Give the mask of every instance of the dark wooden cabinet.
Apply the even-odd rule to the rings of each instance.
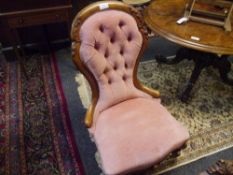
[[[21,48],[22,43],[21,41],[22,37],[19,32],[19,29],[26,28],[34,26],[43,26],[44,29],[48,25],[54,23],[65,23],[67,27],[67,37],[69,37],[69,33],[72,19],[72,5],[70,0],[41,0],[37,1],[31,0],[0,0],[0,32],[2,36],[0,36],[1,39],[6,39],[1,41],[3,44],[3,48],[5,43],[13,47],[16,58],[20,61],[22,67],[24,72],[24,60],[25,56],[24,52]],[[49,42],[48,32],[44,32],[46,39]],[[30,30],[30,37],[34,35],[33,30]],[[60,29],[55,29],[58,30]]]
[[[69,37],[69,31],[72,19],[72,5],[70,0],[41,0],[37,1],[31,0],[1,0],[0,3],[0,23],[1,27],[0,28],[2,36],[0,36],[1,42],[6,43],[9,45],[13,45],[12,40],[17,41],[21,37],[19,33],[19,28],[24,28],[32,26],[37,26],[48,25],[54,23],[62,23],[67,25],[68,31],[66,36]],[[18,32],[18,37],[14,38]],[[33,30],[31,30],[31,34],[33,35]],[[54,30],[58,30],[56,27]]]
[[[12,42],[9,38],[14,36],[15,34],[12,34],[12,28],[14,33],[16,33],[16,29],[23,43],[30,43],[41,42],[38,40],[43,38],[41,36],[42,30],[42,26],[46,25],[48,30],[49,36],[51,40],[58,40],[62,39],[69,38],[70,26],[73,18],[82,8],[91,3],[96,2],[93,0],[41,0],[37,1],[33,0],[0,0],[0,42],[3,43],[3,47],[12,46]],[[18,40],[15,37],[13,40]]]
[[[70,13],[69,6],[63,6],[61,7],[49,8],[37,10],[34,10],[30,12],[25,12],[25,11],[21,14],[17,13],[19,14],[14,13],[14,14],[8,16],[7,19],[8,26],[11,28],[16,28],[32,26],[37,25],[47,24],[52,23],[56,23],[64,21],[65,22],[69,22],[70,20]]]

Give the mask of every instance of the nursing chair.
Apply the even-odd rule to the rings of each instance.
[[[137,78],[137,69],[140,57],[145,47],[146,41],[146,33],[144,33],[144,26],[137,11],[133,7],[118,1],[101,1],[89,5],[78,13],[73,21],[71,34],[72,42],[72,54],[74,63],[85,76],[89,82],[92,92],[92,102],[85,116],[85,123],[89,131],[93,137],[100,155],[102,167],[105,174],[111,175],[120,174],[124,174],[152,166],[160,161],[173,151],[179,149],[186,141],[189,137],[188,131],[160,104],[159,96],[159,92],[151,89],[141,84]]]

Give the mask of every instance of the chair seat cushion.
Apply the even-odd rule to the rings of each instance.
[[[189,137],[189,133],[167,110],[161,105],[159,100],[146,98],[137,98],[128,100],[111,107],[100,113],[99,117],[95,124],[96,126],[94,136],[97,147],[100,153],[103,169],[107,175],[119,174],[123,174],[128,172],[145,168],[157,163],[160,161],[171,152],[182,146]]]

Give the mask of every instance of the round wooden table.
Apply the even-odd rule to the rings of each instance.
[[[157,61],[164,62],[170,64],[177,63],[186,58],[194,60],[195,66],[187,86],[181,96],[181,100],[185,102],[189,99],[189,95],[203,68],[211,65],[218,69],[221,77],[224,82],[228,84],[233,86],[233,80],[228,78],[228,74],[231,69],[231,64],[227,58],[229,55],[233,55],[233,31],[227,32],[221,27],[206,24],[198,22],[189,21],[185,23],[181,24],[177,24],[177,20],[183,17],[186,4],[188,0],[170,0],[166,1],[162,0],[155,0],[145,9],[144,14],[144,18],[145,22],[151,30],[170,41],[185,47],[179,49],[174,60],[168,60],[165,58],[158,58]]]

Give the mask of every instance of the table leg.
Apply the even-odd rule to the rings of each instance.
[[[205,67],[212,66],[218,69],[220,74],[221,79],[227,84],[232,86],[233,84],[233,80],[228,77],[228,73],[230,72],[231,68],[231,64],[229,60],[227,60],[227,55],[222,56],[220,57],[215,54],[203,52],[191,49],[183,48],[182,48],[177,51],[176,56],[174,59],[168,59],[165,57],[160,55],[155,57],[158,63],[172,64],[176,64],[185,59],[192,60],[195,62],[195,66],[190,78],[185,89],[181,95],[179,99],[183,102],[187,102],[189,98],[191,91],[199,76],[201,72]]]
[[[219,60],[214,67],[218,68],[220,76],[223,82],[229,85],[233,86],[233,80],[228,77],[228,74],[231,70],[231,64],[229,60],[227,59],[228,57],[229,56],[225,55],[221,57],[220,56]]]
[[[201,61],[197,61],[199,62],[196,62],[194,69],[192,72],[190,79],[188,82],[186,87],[183,93],[181,94],[180,99],[183,102],[187,102],[190,96],[191,91],[199,76],[204,67],[206,67],[205,64],[204,65]]]

